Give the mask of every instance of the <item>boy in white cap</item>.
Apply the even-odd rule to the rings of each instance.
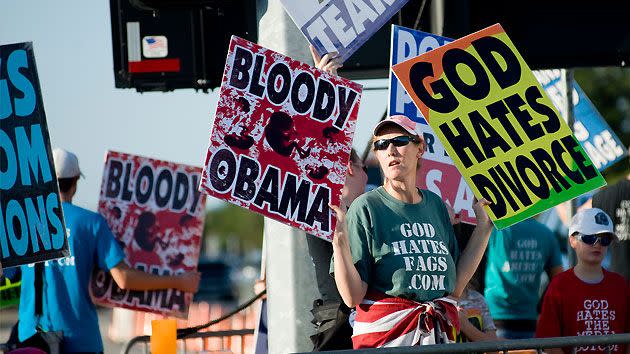
[[[538,321],[536,337],[580,336],[585,335],[602,335],[629,332],[630,328],[630,287],[621,275],[603,269],[601,265],[610,244],[617,240],[610,217],[600,209],[594,208],[580,211],[573,217],[569,229],[570,246],[576,251],[577,265],[553,278],[544,297],[542,311]],[[598,353],[605,353],[605,346],[588,346],[576,349],[581,352]],[[625,345],[615,345],[611,347],[611,353],[625,353]],[[562,349],[550,349],[547,353],[561,353]],[[567,348],[563,348],[566,353],[571,351]]]
[[[188,292],[196,292],[199,284],[199,274],[194,272],[176,276],[160,276],[139,271],[131,268],[124,262],[125,254],[111,232],[105,219],[98,214],[71,204],[76,191],[78,178],[82,175],[76,155],[63,149],[53,149],[55,169],[58,180],[64,218],[67,231],[70,255],[67,259],[46,261],[43,273],[43,307],[41,316],[35,316],[35,268],[32,264],[22,266],[22,275],[21,298],[19,308],[18,336],[20,341],[25,341],[35,334],[37,326],[46,331],[63,331],[62,352],[102,353],[103,348],[96,309],[89,296],[88,287],[92,270],[96,267],[109,271],[120,288],[132,290],[147,290],[173,288]]]

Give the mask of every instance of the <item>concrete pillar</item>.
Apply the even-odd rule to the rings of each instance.
[[[266,273],[268,298],[268,342],[270,354],[309,351],[313,348],[309,336],[314,334],[314,326],[310,323],[312,316],[310,312],[313,300],[319,296],[316,283],[314,269],[308,251],[305,233],[301,231],[265,217],[264,235],[266,244]],[[279,0],[269,0],[266,11],[259,21],[258,30],[259,44],[263,46],[303,62],[312,63],[307,41],[291,19],[286,13]]]

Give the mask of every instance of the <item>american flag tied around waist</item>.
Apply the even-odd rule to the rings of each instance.
[[[454,343],[456,335],[459,331],[457,304],[455,300],[445,297],[438,298],[434,300],[421,303],[372,291],[369,291],[357,309],[352,340],[354,349],[366,348],[408,346],[447,343]]]

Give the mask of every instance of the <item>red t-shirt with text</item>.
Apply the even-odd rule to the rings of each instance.
[[[616,334],[628,332],[630,328],[630,289],[626,280],[619,274],[603,270],[604,276],[603,280],[596,284],[589,284],[579,279],[572,268],[554,277],[551,282],[544,297],[542,311],[537,324],[536,337],[550,337],[596,335]],[[605,353],[605,347],[589,346],[577,348],[577,352]],[[623,353],[625,349],[623,345],[615,345],[612,349],[612,353]],[[569,352],[565,347],[565,352]]]

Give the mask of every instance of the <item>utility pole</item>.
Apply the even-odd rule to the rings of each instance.
[[[314,325],[310,322],[312,318],[311,312],[313,300],[319,297],[313,263],[308,252],[306,237],[310,237],[302,231],[265,217],[264,224],[264,235],[266,247],[266,265],[268,336],[269,354],[311,351],[313,346],[309,338],[315,331]],[[258,44],[300,61],[312,64],[308,43],[300,31],[284,10],[279,0],[269,0],[265,11],[258,24]],[[259,5],[265,1],[259,1]]]

